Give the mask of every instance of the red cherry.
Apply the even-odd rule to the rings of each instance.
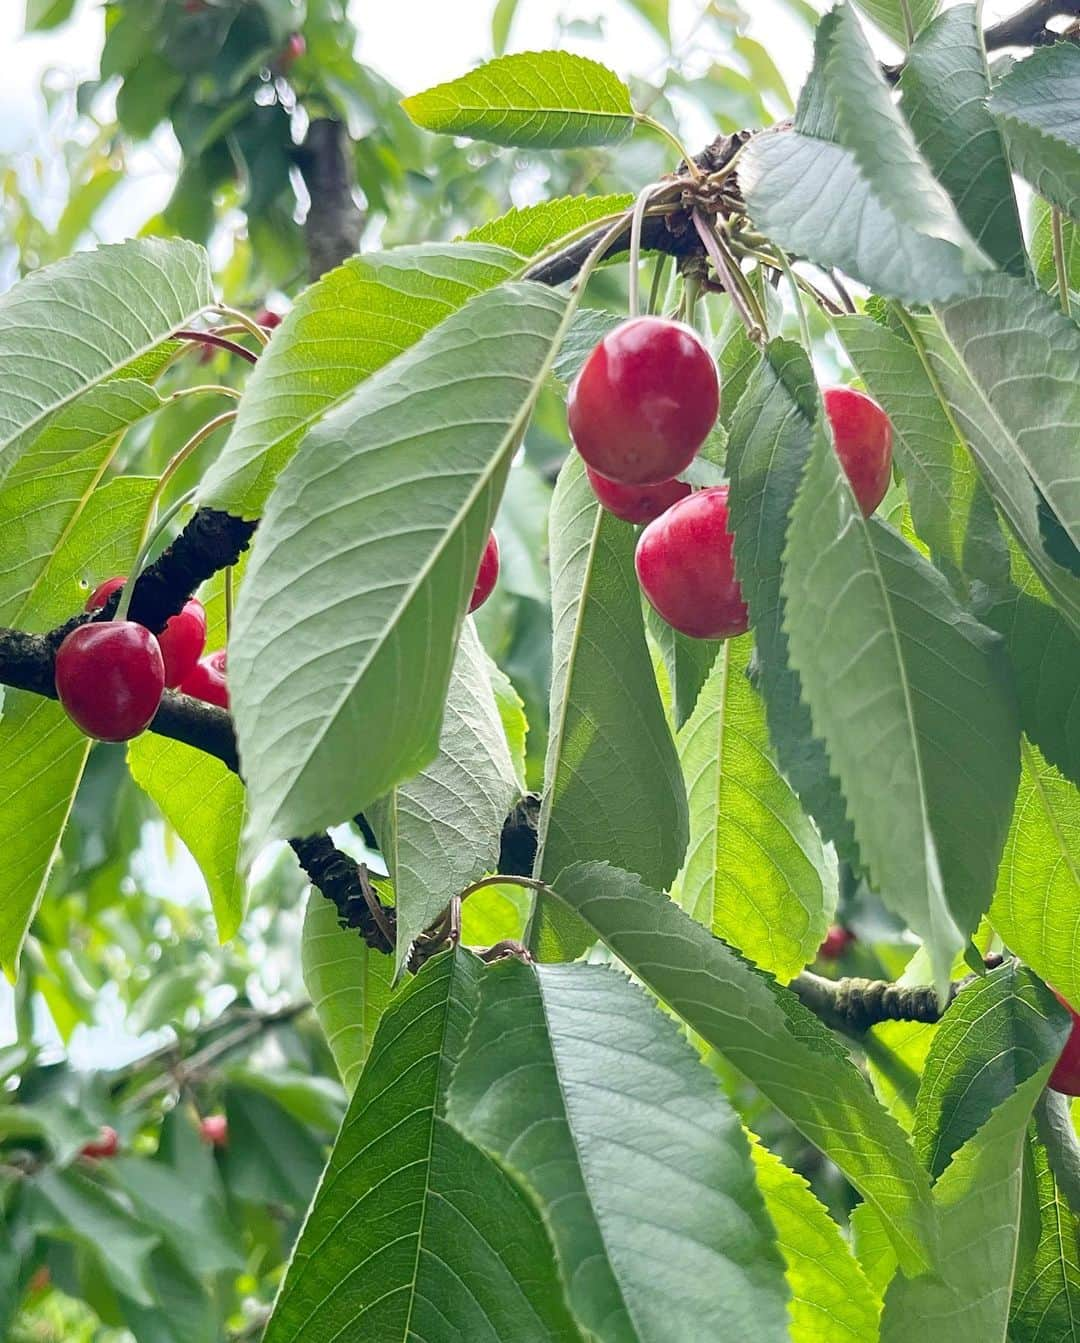
[[[846,387],[831,387],[823,392],[824,406],[832,428],[836,452],[864,516],[869,517],[882,501],[889,487],[892,462],[892,426],[889,417],[879,404],[865,393]]]
[[[165,687],[175,689],[195,666],[205,647],[207,627],[205,609],[197,599],[193,598],[186,603],[181,612],[169,619],[163,631],[157,636],[165,669]],[[116,576],[102,583],[92,592],[85,605],[86,612],[101,609],[111,595],[125,584],[124,576]]]
[[[157,639],[142,624],[116,620],[82,625],[64,637],[56,656],[54,676],[58,697],[69,717],[89,736],[105,741],[125,741],[143,732],[158,711],[164,687],[164,664]]]
[[[112,593],[123,587],[125,580],[124,576],[116,576],[105,581],[93,590],[85,603],[84,610],[90,612],[104,607]]]
[[[568,394],[568,422],[575,446],[588,465],[608,479],[625,484],[660,484],[678,475],[689,465],[718,418],[720,389],[716,365],[697,333],[683,324],[652,316],[627,320],[606,335],[592,351]]]
[[[115,1129],[105,1124],[100,1129],[98,1137],[84,1145],[80,1152],[82,1156],[95,1159],[108,1158],[115,1156],[119,1148],[119,1138]]]
[[[201,1120],[199,1130],[201,1139],[209,1145],[219,1148],[226,1147],[228,1138],[226,1115],[218,1113],[206,1116]]]
[[[165,685],[169,688],[177,688],[195,667],[205,648],[207,632],[207,621],[204,607],[198,599],[191,598],[178,614],[170,618],[162,632],[157,636],[165,668]]]
[[[294,32],[288,38],[280,57],[280,65],[283,70],[287,70],[295,61],[306,53],[306,41],[302,33]]]
[[[635,524],[647,523],[658,517],[673,504],[691,493],[691,485],[673,479],[653,485],[626,485],[608,479],[586,466],[586,473],[593,491],[601,505],[616,517]]]
[[[817,954],[820,959],[830,961],[837,960],[856,939],[856,934],[849,929],[837,924],[833,924],[829,928]]]
[[[469,613],[473,612],[489,598],[495,586],[499,573],[500,559],[498,542],[494,532],[491,532],[482,555],[468,608]]]
[[[728,528],[728,486],[718,486],[700,490],[677,502],[645,528],[639,537],[634,561],[640,585],[653,608],[673,628],[694,638],[723,638],[744,633],[748,627],[748,613],[733,569],[733,535]]]
[[[1072,1019],[1072,1028],[1069,1036],[1047,1083],[1048,1087],[1068,1096],[1080,1096],[1080,1016],[1062,995],[1053,990],[1060,1004],[1068,1010]]]
[[[180,685],[181,692],[185,694],[225,709],[229,709],[229,696],[226,675],[226,650],[218,650],[199,661]]]
[[[256,315],[255,320],[258,325],[264,328],[272,329],[278,327],[283,320],[281,315],[268,308],[264,308]]]

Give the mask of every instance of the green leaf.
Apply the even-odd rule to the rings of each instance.
[[[1013,821],[1002,859],[990,920],[1009,947],[1071,1002],[1080,1001],[1080,958],[1074,932],[1080,919],[1080,792],[1049,765],[1029,742],[1022,743],[1022,770]]]
[[[823,744],[814,736],[798,673],[791,664],[783,621],[785,597],[781,589],[782,561],[791,512],[810,452],[813,419],[817,411],[817,387],[806,353],[794,343],[776,340],[769,345],[747,384],[732,422],[728,450],[728,464],[731,475],[730,524],[735,536],[734,556],[744,598],[749,607],[759,664],[756,682],[765,702],[770,735],[781,768],[807,812],[815,818],[825,838],[834,842],[842,855],[854,857],[854,841],[837,781],[831,776]]]
[[[882,1297],[897,1269],[897,1257],[883,1222],[872,1205],[864,1202],[857,1205],[852,1211],[849,1222],[853,1251],[875,1293]]]
[[[489,655],[485,655],[486,668],[494,696],[519,793],[526,793],[526,770],[528,725],[523,702],[509,677]]]
[[[789,991],[772,984],[661,894],[645,887],[636,876],[597,862],[568,868],[558,877],[557,893],[634,975],[762,1092],[808,1139],[833,1160],[856,1189],[880,1212],[906,1272],[926,1271],[934,1239],[928,1180],[901,1128],[881,1106],[839,1042]]]
[[[279,1204],[300,1213],[306,1208],[313,1194],[324,1164],[325,1147],[307,1126],[297,1121],[283,1107],[267,1096],[246,1086],[229,1084],[224,1088],[224,1106],[227,1118],[229,1141],[221,1156],[223,1175],[230,1195],[247,1202],[259,1204]]]
[[[645,621],[648,634],[660,651],[668,678],[672,698],[671,711],[676,730],[681,729],[692,713],[722,645],[722,641],[693,639],[675,630],[662,619],[651,605],[645,604]]]
[[[178,240],[141,239],[76,255],[31,274],[0,298],[0,423],[0,481],[53,414],[150,351],[214,301],[206,254],[200,247]]]
[[[1056,1060],[1069,1034],[1067,1016],[1031,969],[1009,961],[965,987],[949,1008],[934,1035],[919,1088],[914,1131],[915,1149],[935,1180],[939,1177],[953,1156],[1011,1094],[1031,1076]]]
[[[923,155],[954,202],[958,214],[973,238],[1002,269],[1023,276],[1027,268],[1025,245],[1007,157],[998,127],[986,107],[990,86],[976,5],[963,3],[939,15],[920,35],[907,54],[900,81],[900,104]]]
[[[1075,218],[1080,210],[1080,118],[1078,114],[1077,81],[1080,76],[1080,49],[1070,42],[1055,42],[1017,63],[994,88],[989,108],[1002,125],[1013,169],[1028,180],[1039,194]]]
[[[449,684],[438,752],[430,764],[367,811],[394,884],[397,921],[395,975],[401,975],[415,939],[444,912],[453,897],[482,876],[497,870],[502,826],[520,791],[487,670],[488,661],[471,619],[465,620]]]
[[[1080,635],[1050,602],[1048,594],[1018,545],[1008,537],[1009,580],[987,588],[983,600],[975,606],[978,617],[1002,634],[1009,652],[1024,731],[1050,764],[1056,766],[1070,781],[1080,787],[1080,688],[1073,670],[1080,665]]]
[[[391,957],[371,950],[356,930],[340,927],[336,907],[317,890],[312,889],[307,900],[301,944],[301,964],[304,983],[348,1095],[352,1095],[374,1038],[375,1030],[391,997],[394,962]]]
[[[905,18],[906,10],[915,34],[919,34],[934,17],[938,9],[938,0],[855,0],[859,8],[898,45],[907,48],[910,44],[910,36]]]
[[[1013,1293],[1009,1319],[1009,1337],[1012,1343],[1074,1343],[1080,1336],[1080,1260],[1077,1218],[1060,1190],[1052,1172],[1045,1147],[1029,1140],[1035,1171],[1035,1185],[1039,1208],[1039,1240],[1033,1259],[1020,1265]]]
[[[920,304],[969,291],[976,275],[992,265],[965,228],[943,186],[933,176],[883,80],[878,63],[849,6],[844,3],[823,18],[817,30],[814,70],[800,100],[794,129],[756,136],[741,152],[739,177],[750,213],[758,228],[786,249],[828,268],[839,268],[881,294]]]
[[[79,520],[113,457],[121,435],[130,426],[160,407],[161,399],[148,385],[131,379],[119,379],[97,386],[59,413],[29,447],[0,489],[0,532],[4,537],[5,564],[0,575],[0,623],[43,631],[49,627],[50,617],[33,609],[46,599],[52,612],[58,608],[41,590],[67,579],[72,604],[61,615],[72,614],[81,605],[78,579],[99,576],[97,565],[86,574],[59,574],[51,563],[53,552],[63,544]]]
[[[458,632],[513,452],[550,367],[565,299],[537,285],[521,284],[481,294],[358,389],[353,398],[313,431],[282,475],[258,532],[238,603],[229,653],[230,692],[248,793],[251,842],[312,832],[348,818],[427,765],[435,754]]]
[[[739,1122],[680,1032],[637,987],[616,969],[582,965],[530,966],[511,958],[484,975],[479,1012],[451,1086],[447,1117],[466,1137],[491,1153],[533,1191],[555,1242],[572,1310],[588,1334],[606,1342],[681,1340],[720,1332],[762,1340],[786,1338],[784,1276]]]
[[[278,476],[312,426],[347,400],[360,383],[477,295],[493,287],[521,268],[519,259],[496,247],[435,242],[353,257],[303,292],[282,322],[246,384],[237,419],[225,448],[205,472],[199,502],[249,517],[259,516]]]
[[[854,1256],[839,1227],[813,1193],[808,1182],[753,1137],[751,1148],[758,1186],[776,1232],[778,1245],[785,1259],[790,1292],[790,1337],[793,1343],[863,1343],[876,1337],[882,1301]]]
[[[844,792],[862,858],[886,904],[902,916],[928,947],[938,989],[943,992],[954,960],[988,908],[1011,813],[1019,767],[1016,710],[1000,639],[958,607],[942,575],[886,525],[863,517],[820,421],[811,460],[793,511],[785,560],[786,626],[792,663],[798,668],[815,731],[822,737]],[[888,787],[882,788],[883,760],[888,760]]]
[[[47,30],[57,27],[68,20],[74,7],[74,0],[26,0],[25,29],[28,32]]]
[[[296,1247],[265,1334],[265,1343],[338,1336],[389,1340],[455,1336],[483,1343],[529,1343],[532,1339],[578,1340],[555,1273],[551,1246],[537,1212],[522,1191],[489,1158],[462,1138],[443,1118],[449,1077],[474,1016],[481,965],[470,953],[460,949],[430,960],[419,975],[409,980],[383,1018],[321,1184]]]
[[[465,242],[486,243],[504,247],[522,257],[532,257],[572,233],[595,221],[624,212],[633,206],[634,195],[620,193],[598,196],[573,196],[557,198],[529,206],[514,209],[469,231],[465,236]]]
[[[957,435],[973,455],[984,482],[1058,609],[1080,634],[1080,580],[1051,558],[1045,549],[1040,523],[1037,493],[1019,447],[1004,420],[997,415],[937,321],[931,315],[903,318]],[[1017,283],[1000,276],[998,280],[1011,286]],[[1027,385],[1029,394],[1034,394],[1035,383]]]
[[[992,1339],[1004,1340],[1017,1262],[1024,1143],[1031,1110],[1049,1072],[1049,1064],[1027,1080],[998,1107],[979,1131],[963,1145],[933,1190],[941,1228],[941,1247],[934,1273],[917,1278],[896,1275],[886,1294],[880,1335],[881,1343],[909,1343],[912,1336],[947,1337],[954,1343],[985,1343]]]
[[[405,99],[401,104],[411,119],[424,129],[474,138],[502,145],[552,149],[612,144],[626,137],[633,128],[634,117],[629,91],[613,72],[595,61],[564,51],[542,51],[498,57],[466,75]]]
[[[138,1217],[148,1225],[154,1227],[194,1274],[201,1276],[243,1268],[244,1259],[235,1243],[235,1235],[211,1184],[197,1185],[161,1161],[120,1155],[107,1165],[108,1181],[120,1189]]]
[[[982,402],[982,408],[1022,464],[1075,547],[1080,546],[1080,475],[1075,470],[1075,441],[1080,429],[1080,385],[1076,379],[1080,358],[1080,331],[1041,290],[1014,278],[1002,275],[985,279],[974,296],[937,307],[936,314],[958,358],[962,362]]]
[[[492,39],[492,46],[496,56],[501,56],[504,52],[509,38],[509,34],[517,11],[519,0],[497,0],[491,19]]]
[[[572,454],[559,476],[550,519],[553,639],[550,728],[535,873],[550,883],[567,865],[594,859],[616,862],[657,888],[666,888],[677,874],[686,850],[688,828],[685,789],[679,762],[656,685],[645,637],[640,592],[633,566],[635,529],[599,507],[578,454]],[[530,926],[530,945],[544,959],[573,959],[588,945],[583,928],[566,918],[566,912],[541,894]]]
[[[1044,288],[1049,289],[1056,285],[1057,277],[1053,246],[1052,222],[1053,207],[1040,197],[1034,197],[1032,205],[1032,223],[1031,256],[1036,278]],[[1080,229],[1065,216],[1062,220],[1062,229],[1066,270],[1069,288],[1073,291],[1080,290]]]
[[[679,734],[678,745],[689,798],[690,844],[676,892],[677,901],[702,924],[784,983],[813,959],[830,922],[837,900],[837,864],[771,758],[763,704],[748,679],[752,637],[725,640],[692,715]]]
[[[22,944],[41,898],[82,774],[90,744],[55,702],[9,688],[5,695],[0,723],[0,845],[6,858],[0,866],[0,965],[11,979],[16,976]],[[122,476],[94,490],[20,603],[18,617],[21,628],[50,629],[81,608],[86,594],[79,581],[94,566],[98,578],[127,570],[133,559],[155,480]]]
[[[736,409],[754,371],[763,357],[761,347],[749,338],[745,325],[733,306],[729,304],[719,329],[715,343],[722,388],[719,423],[730,430]],[[773,286],[764,280],[762,271],[759,267],[749,276],[755,292],[763,305],[771,330],[778,330],[782,319],[782,304]]]
[[[58,1170],[47,1168],[37,1174],[28,1192],[32,1223],[39,1232],[73,1242],[91,1251],[116,1290],[148,1307],[155,1302],[149,1275],[149,1256],[160,1237],[134,1217],[120,1201],[79,1169]]]
[[[572,382],[594,348],[604,336],[621,324],[625,319],[618,314],[606,309],[579,308],[574,315],[568,332],[562,343],[554,365],[554,374],[559,380],[568,385]]]
[[[963,569],[963,551],[967,533],[966,518],[978,477],[969,455],[963,448],[929,380],[921,358],[911,343],[878,323],[866,317],[840,317],[833,324],[867,390],[886,409],[893,426],[894,456],[906,482],[914,527],[936,558],[958,572]]]
[[[153,801],[191,853],[206,881],[221,943],[233,938],[242,921],[246,898],[246,874],[240,862],[240,840],[245,804],[244,786],[237,775],[218,760],[191,746],[145,733],[128,744],[127,759],[134,780]]]

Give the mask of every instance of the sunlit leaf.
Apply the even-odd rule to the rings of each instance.
[[[539,1200],[560,1257],[571,1307],[584,1328],[597,1339],[681,1342],[697,1332],[721,1331],[762,1340],[786,1338],[783,1271],[738,1120],[677,1029],[640,990],[614,969],[585,966],[528,966],[511,959],[484,975],[478,1019],[453,1077],[448,1120],[522,1178]]]
[[[928,1180],[901,1128],[878,1103],[865,1080],[837,1040],[790,992],[770,982],[661,894],[648,888],[637,877],[601,863],[586,863],[569,868],[558,877],[557,894],[640,980],[765,1095],[805,1136],[833,1160],[856,1189],[879,1211],[906,1270],[925,1271],[934,1239]]]
[[[470,137],[504,145],[540,148],[566,148],[615,143],[629,134],[634,124],[628,88],[608,69],[595,61],[565,51],[542,51],[498,57],[463,76],[405,99],[402,104],[411,119],[425,129]]]
[[[309,435],[281,477],[258,532],[238,603],[229,653],[230,690],[248,795],[251,842],[302,834],[345,820],[427,765],[437,749],[443,705],[459,630],[512,455],[548,371],[565,300],[538,285],[506,286],[479,296],[360,387],[352,398]]]
[[[620,193],[598,196],[580,196],[562,197],[515,209],[472,229],[465,237],[465,241],[494,244],[506,248],[522,257],[528,258],[550,246],[566,235],[609,215],[616,215],[631,208],[634,199],[633,195]]]

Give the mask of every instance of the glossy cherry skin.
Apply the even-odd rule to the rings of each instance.
[[[70,718],[89,736],[105,741],[126,741],[138,735],[149,725],[158,710],[164,688],[164,663],[157,639],[141,623],[114,620],[81,625],[65,637],[57,653],[54,674],[58,698]]]
[[[100,1130],[98,1138],[84,1145],[80,1153],[85,1157],[97,1159],[113,1157],[119,1149],[119,1138],[115,1129],[105,1124]]]
[[[1080,1016],[1060,993],[1054,990],[1055,995],[1060,1003],[1068,1010],[1072,1019],[1072,1028],[1069,1036],[1047,1083],[1048,1087],[1068,1096],[1080,1096]]]
[[[882,407],[865,393],[846,387],[831,387],[823,392],[824,406],[832,428],[836,452],[864,516],[869,517],[879,505],[887,492],[891,478],[893,433],[890,419]]]
[[[830,961],[837,960],[856,939],[856,935],[850,929],[834,923],[829,928],[817,954],[819,959]]]
[[[168,621],[163,631],[157,636],[165,668],[165,684],[167,688],[176,688],[196,665],[205,647],[207,628],[205,609],[197,599],[191,598],[180,611]],[[103,607],[112,593],[125,584],[124,576],[115,576],[99,585],[86,601],[85,611],[93,611]]]
[[[721,392],[716,365],[700,337],[689,326],[655,317],[639,317],[626,321],[607,334],[591,352],[568,394],[568,423],[574,443],[587,465],[609,480],[628,485],[661,484],[685,471],[716,422]]]
[[[675,629],[693,638],[724,638],[744,633],[748,627],[748,615],[734,571],[732,534],[728,528],[728,487],[720,486],[699,490],[675,504],[643,530],[638,541],[634,560],[638,578],[647,599],[662,618]]]
[[[467,610],[471,614],[488,599],[495,586],[498,577],[500,565],[499,547],[495,533],[491,532],[482,555],[475,583]]]
[[[103,608],[112,594],[124,586],[125,576],[114,576],[100,584],[92,592],[85,603],[84,610],[90,612]]]
[[[265,329],[273,329],[279,326],[283,319],[279,314],[268,308],[263,308],[256,316],[255,320],[257,324]]]
[[[586,466],[586,474],[594,493],[604,509],[623,520],[635,524],[647,523],[658,517],[673,504],[691,493],[691,485],[673,479],[653,485],[625,485],[608,479]]]
[[[218,650],[199,661],[180,685],[180,692],[224,709],[229,709],[229,697],[226,674],[226,650]]]
[[[213,1147],[222,1148],[227,1145],[228,1137],[227,1119],[225,1115],[219,1113],[205,1116],[201,1121],[199,1130],[200,1136],[204,1142]]]

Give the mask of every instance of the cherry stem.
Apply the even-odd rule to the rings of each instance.
[[[696,230],[736,310],[747,329],[748,336],[756,344],[762,344],[767,335],[767,325],[756,296],[748,285],[735,257],[728,250],[716,231],[696,207],[692,212],[692,219]]]
[[[223,579],[226,629],[226,645],[230,639],[233,622],[234,598],[233,580],[234,576],[234,566],[230,565],[225,567]]]
[[[457,898],[462,904],[470,895],[482,889],[494,886],[509,885],[515,885],[527,888],[537,892],[552,894],[551,889],[544,881],[519,875],[504,875],[496,874],[479,880],[464,889]]]
[[[210,332],[201,332],[188,329],[181,329],[173,333],[173,339],[208,345],[225,350],[244,359],[253,364],[257,362],[258,356],[238,343]]]
[[[667,254],[659,254],[654,269],[648,304],[648,312],[654,315],[658,307],[661,283],[666,271],[668,258]]]
[[[216,305],[213,310],[223,316],[232,319],[236,324],[249,332],[263,347],[267,344],[270,337],[266,330],[253,319],[240,311],[224,305]]]
[[[702,175],[700,169],[679,138],[671,129],[647,113],[637,112],[633,115],[637,124],[651,128],[669,141],[679,153],[689,175],[696,181],[700,181]]]
[[[1071,317],[1071,308],[1068,275],[1065,256],[1062,212],[1056,207],[1051,208],[1051,228],[1054,260],[1060,304],[1065,315]]]
[[[236,419],[237,411],[225,411],[199,428],[168,462],[158,481],[148,506],[133,564],[129,572],[115,616],[117,620],[126,620],[137,577],[143,566],[152,538],[151,533],[157,509],[167,484],[177,471],[199,446],[220,427]]]
[[[194,395],[207,394],[215,394],[225,396],[232,399],[240,399],[242,395],[241,390],[222,384],[201,384],[196,386],[178,389],[168,397],[168,402],[175,402]]]
[[[776,253],[780,266],[783,271],[789,287],[798,318],[801,339],[808,356],[812,353],[812,342],[808,318],[797,279],[789,259],[783,249],[778,247]]]
[[[639,277],[640,267],[642,225],[645,210],[649,202],[650,195],[662,184],[651,183],[639,192],[632,212],[629,250],[628,291],[628,304],[630,315],[636,317],[641,314]]]

